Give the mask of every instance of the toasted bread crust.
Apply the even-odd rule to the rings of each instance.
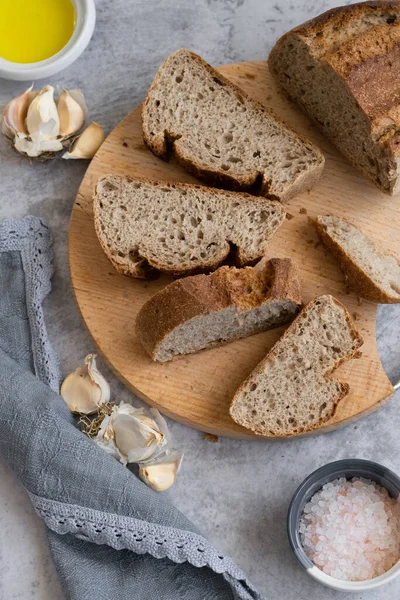
[[[280,39],[286,37],[292,33],[309,34],[314,34],[325,31],[327,25],[331,25],[335,27],[339,27],[356,18],[362,15],[367,11],[372,12],[378,10],[398,11],[400,8],[400,0],[373,0],[371,1],[361,2],[332,8],[294,28],[285,34]]]
[[[347,286],[360,297],[375,303],[389,304],[400,303],[400,297],[389,295],[372,280],[364,271],[361,267],[356,264],[338,242],[331,237],[323,225],[318,219],[313,221],[319,236],[323,244],[326,248],[333,256],[339,265],[344,275]],[[348,220],[342,217],[342,220],[349,222]]]
[[[146,108],[150,101],[152,91],[158,86],[164,63],[160,67],[150,87],[143,103],[141,115],[142,121],[144,142],[155,155],[168,161],[169,150],[172,150],[177,160],[186,170],[197,178],[214,187],[221,187],[228,190],[255,193],[268,198],[285,202],[296,195],[310,190],[317,182],[323,171],[325,160],[323,155],[310,141],[287,125],[271,110],[252,98],[240,88],[220,73],[195,53],[186,50],[195,61],[209,72],[213,77],[238,94],[244,99],[255,106],[266,115],[271,116],[285,129],[297,137],[305,144],[312,146],[314,150],[319,152],[320,162],[309,172],[305,172],[284,194],[280,194],[271,186],[271,182],[267,181],[261,172],[255,175],[241,176],[233,176],[219,169],[213,169],[187,158],[175,143],[173,139],[168,140],[166,132],[153,140],[147,135],[145,126],[146,114]]]
[[[263,372],[265,364],[276,355],[276,347],[282,345],[286,338],[290,337],[295,329],[297,322],[312,306],[319,298],[315,298],[306,305],[295,319],[289,326],[283,335],[240,386],[236,392],[232,400],[229,411],[231,416],[234,421],[252,431],[257,435],[266,436],[265,432],[258,429],[249,421],[244,419],[238,418],[235,412],[235,403],[250,381],[259,374]],[[293,432],[285,435],[275,433],[273,437],[282,438],[291,437],[318,429],[322,424],[327,422],[335,416],[338,405],[341,401],[350,391],[350,385],[347,383],[336,380],[341,386],[341,392],[334,402],[331,413],[325,417],[321,417],[317,423],[304,427],[299,431],[294,430]],[[325,373],[328,378],[340,365],[347,361],[360,356],[358,350],[363,343],[363,339],[356,328],[346,307],[336,298],[332,297],[333,302],[343,310],[347,322],[350,328],[356,342],[356,346],[353,352],[349,353],[346,357],[335,361],[333,368]]]
[[[255,268],[248,267],[241,269],[223,266],[210,275],[197,275],[173,282],[149,299],[139,312],[136,319],[136,333],[141,343],[149,355],[155,360],[160,345],[167,336],[175,329],[195,318],[211,312],[216,312],[234,306],[240,311],[251,310],[273,300],[289,300],[301,307],[301,293],[299,275],[296,267],[291,259],[272,259],[268,261],[264,260]],[[215,345],[222,345],[223,341],[217,341]]]

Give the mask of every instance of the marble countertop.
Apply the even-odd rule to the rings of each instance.
[[[231,555],[268,599],[301,600],[331,600],[341,597],[374,600],[388,600],[398,596],[396,582],[367,594],[344,594],[323,588],[308,577],[297,564],[287,542],[285,528],[286,511],[293,492],[305,476],[326,462],[347,457],[370,458],[400,472],[400,440],[397,416],[399,398],[398,394],[387,406],[356,424],[330,434],[306,439],[268,443],[235,441],[221,438],[217,444],[206,441],[203,434],[171,421],[172,432],[185,454],[184,466],[177,483],[169,492],[170,499],[224,552]],[[182,46],[192,49],[213,64],[264,59],[277,38],[288,29],[335,5],[332,0],[317,0],[313,3],[295,0],[97,0],[98,21],[91,44],[78,61],[50,81],[68,88],[81,88],[85,93],[91,116],[109,131],[142,100],[158,66],[169,53]],[[83,162],[63,161],[31,165],[2,149],[0,160],[0,219],[34,214],[48,219],[55,238],[55,273],[52,293],[45,303],[45,314],[51,339],[61,358],[64,374],[68,374],[93,347],[72,296],[68,270],[67,245],[69,218],[75,195],[87,165]],[[35,515],[25,492],[4,464],[0,463],[0,599],[62,600],[63,596],[47,547],[44,526]],[[393,382],[400,378],[400,305],[380,307],[378,315],[378,344],[383,363]],[[0,102],[4,102],[25,90],[24,84],[0,80]],[[105,366],[101,366],[110,379],[114,395],[121,400],[134,400]]]

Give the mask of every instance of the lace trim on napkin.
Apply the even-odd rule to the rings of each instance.
[[[213,546],[201,535],[191,532],[144,521],[131,517],[108,513],[76,505],[63,503],[43,498],[29,493],[32,502],[38,515],[44,520],[49,529],[59,534],[73,534],[82,539],[98,544],[105,544],[117,550],[127,549],[139,554],[147,553],[156,558],[168,558],[176,563],[188,562],[195,567],[202,567],[207,566],[217,573],[222,574],[236,592],[238,598],[245,600],[262,600],[261,596],[255,591],[246,579],[243,573],[230,558],[218,554]]]
[[[7,220],[0,224],[0,252],[15,251],[20,252],[25,276],[25,289],[27,313],[30,327],[33,360],[34,364],[35,375],[55,391],[58,392],[60,379],[60,367],[58,359],[50,344],[46,330],[43,313],[42,302],[51,290],[51,277],[53,273],[52,260],[53,254],[51,249],[52,243],[52,237],[49,228],[40,218],[29,216],[21,220]]]

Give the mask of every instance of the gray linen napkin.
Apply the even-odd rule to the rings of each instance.
[[[37,512],[47,525],[49,542],[55,564],[67,598],[73,600],[97,599],[102,600],[262,600],[230,558],[222,555],[199,533],[188,519],[167,502],[166,497],[152,491],[126,468],[99,448],[75,427],[73,419],[63,400],[56,392],[59,382],[58,363],[49,343],[43,319],[42,301],[50,290],[51,266],[51,236],[48,228],[40,219],[28,217],[20,221],[7,221],[0,226],[0,454],[26,488]]]

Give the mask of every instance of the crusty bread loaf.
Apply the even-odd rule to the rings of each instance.
[[[165,362],[178,356],[193,353],[276,327],[292,320],[295,316],[301,304],[300,282],[297,269],[291,259],[263,259],[254,267],[237,268],[224,266],[209,275],[197,275],[174,281],[147,301],[138,314],[136,321],[136,332],[147,353],[156,361]]]
[[[234,396],[230,409],[231,416],[238,423],[260,435],[279,436],[290,436],[309,431],[319,427],[334,416],[338,403],[349,391],[349,385],[333,379],[330,374],[343,362],[357,355],[358,348],[363,344],[362,339],[355,327],[346,308],[332,296],[326,295],[313,300],[301,312],[282,337],[239,388]]]
[[[251,196],[247,194],[222,191],[195,185],[143,180],[110,175],[101,178],[96,185],[93,207],[96,233],[106,255],[121,274],[142,278],[154,276],[158,270],[180,275],[214,270],[227,259],[240,266],[253,263],[264,255],[268,241],[284,221],[285,212],[279,202]]]
[[[303,139],[281,122],[261,105],[248,97],[244,92],[221,75],[202,59],[188,50],[181,49],[168,57],[160,67],[143,105],[142,117],[144,141],[157,156],[166,159],[171,148],[182,165],[196,176],[211,184],[235,190],[247,191],[282,201],[313,187],[323,170],[324,158],[321,152],[308,141]]]
[[[269,57],[269,67],[279,83],[288,93],[316,122],[322,130],[347,158],[366,176],[387,193],[394,194],[399,191],[400,125],[400,1],[389,1],[366,2],[332,9],[294,29],[278,40]]]
[[[318,234],[326,248],[333,254],[344,274],[347,286],[359,296],[373,302],[382,303],[400,303],[400,264],[397,258],[390,254],[379,250],[374,243],[355,226],[346,219],[334,216],[318,216],[315,222]]]

